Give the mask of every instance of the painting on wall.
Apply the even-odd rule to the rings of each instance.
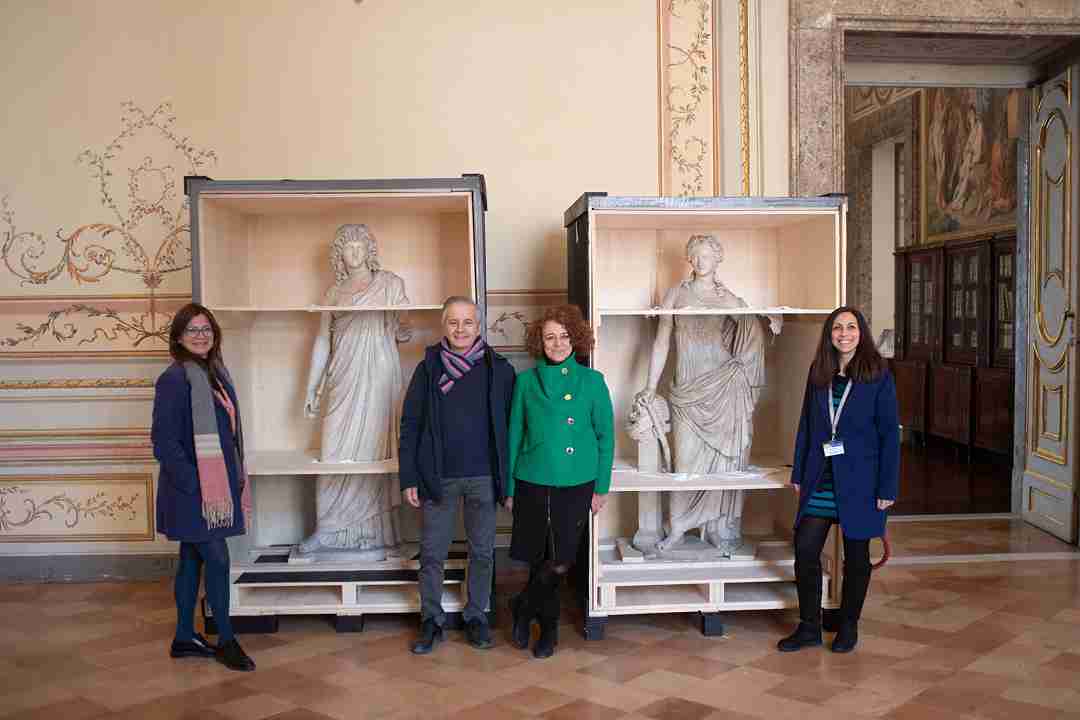
[[[487,342],[499,352],[525,352],[525,336],[529,326],[539,318],[546,307],[567,303],[567,291],[561,290],[495,290],[487,292]]]
[[[920,103],[921,217],[921,242],[929,243],[1015,229],[1017,204],[1017,141],[1021,133],[1021,91],[1013,89],[959,88],[931,88],[923,91]]]

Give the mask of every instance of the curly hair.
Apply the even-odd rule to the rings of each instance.
[[[573,352],[577,354],[588,353],[594,348],[595,339],[593,330],[585,320],[579,307],[571,304],[546,308],[539,319],[529,325],[526,333],[525,344],[526,349],[532,356],[539,358],[544,355],[543,338],[543,327],[547,322],[552,321],[562,325],[569,333]]]
[[[339,227],[331,246],[330,264],[335,277],[335,284],[341,284],[348,276],[348,271],[344,264],[343,253],[346,245],[353,242],[366,243],[366,255],[365,264],[373,273],[381,268],[378,256],[378,249],[375,237],[366,224],[346,224]]]

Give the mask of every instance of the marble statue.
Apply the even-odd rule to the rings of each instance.
[[[747,470],[753,433],[753,412],[765,379],[765,344],[767,336],[760,316],[753,314],[715,315],[661,315],[652,351],[646,387],[636,395],[634,405],[648,406],[654,401],[674,334],[675,366],[668,396],[672,427],[672,471],[677,473],[710,474]],[[682,545],[689,530],[700,527],[700,540],[718,549],[724,556],[742,555],[741,526],[744,490],[670,491],[668,515],[664,523],[665,536],[654,547],[661,555]],[[686,249],[692,275],[666,293],[662,308],[740,308],[748,305],[728,289],[717,275],[725,253],[717,237],[697,234],[689,239]],[[771,332],[780,332],[780,317],[770,316]]]
[[[323,314],[320,329],[314,344],[304,412],[309,419],[322,415],[321,454],[322,462],[379,461],[391,458],[398,442],[399,404],[403,380],[397,344],[408,341],[411,334],[394,311],[337,311]],[[399,495],[395,476],[386,474],[335,474],[318,476],[316,495],[317,517],[315,530],[297,549],[303,555],[325,550],[348,550],[361,553],[365,559],[382,560],[401,542],[398,518]],[[385,306],[409,304],[401,277],[380,268],[375,237],[365,224],[347,224],[338,228],[331,250],[331,263],[336,283],[326,291],[322,304],[341,306]]]

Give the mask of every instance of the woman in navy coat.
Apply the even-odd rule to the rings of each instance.
[[[824,619],[838,630],[831,647],[834,652],[850,652],[857,644],[857,625],[870,581],[869,540],[885,534],[886,511],[895,501],[898,492],[899,436],[895,382],[872,340],[871,332],[862,314],[852,307],[834,309],[824,324],[817,352],[809,373],[794,454],[792,483],[800,498],[795,524],[795,571],[801,619],[795,632],[779,641],[777,649],[787,652],[822,644],[822,569],[820,556],[831,526],[838,522],[843,535],[844,559],[841,609],[838,614]]]
[[[175,637],[170,650],[170,657],[214,657],[232,670],[252,670],[256,667],[234,638],[229,615],[230,560],[226,538],[244,533],[244,486],[242,437],[236,392],[221,358],[222,331],[210,310],[194,302],[177,311],[170,328],[170,353],[174,361],[159,377],[155,386],[152,432],[154,454],[160,464],[156,509],[157,531],[180,543],[175,592],[178,619]],[[204,565],[206,594],[219,630],[219,647],[211,644],[194,630],[194,613]],[[196,452],[196,408],[202,409],[212,431]],[[210,470],[216,470],[217,487],[209,480]],[[214,513],[213,507],[227,507],[227,511]],[[211,446],[207,462],[205,446]]]

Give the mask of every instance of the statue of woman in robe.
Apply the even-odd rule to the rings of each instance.
[[[313,349],[304,414],[313,418],[322,414],[321,453],[322,462],[379,461],[391,458],[398,442],[399,406],[403,379],[397,344],[408,340],[411,332],[401,324],[397,312],[380,310],[324,312]],[[315,531],[298,546],[302,554],[325,549],[371,551],[371,559],[384,560],[388,550],[401,542],[396,508],[400,503],[396,477],[389,474],[334,474],[318,476],[316,493],[317,519]],[[401,277],[380,268],[375,237],[365,224],[347,224],[338,228],[331,250],[331,264],[336,283],[326,291],[322,304],[338,306],[385,306],[409,304]]]
[[[753,433],[753,411],[765,379],[765,330],[758,314],[716,315],[661,315],[651,355],[647,386],[635,396],[635,403],[652,402],[669,353],[673,329],[676,361],[668,398],[671,414],[674,463],[672,470],[677,473],[712,474],[747,469]],[[670,511],[665,538],[656,545],[659,552],[673,548],[689,529],[701,528],[701,538],[729,556],[741,546],[741,525],[744,491],[674,491],[669,494]],[[685,248],[692,276],[667,292],[662,308],[740,308],[748,305],[721,282],[716,273],[724,257],[723,247],[714,235],[694,235]],[[779,318],[774,318],[772,328],[778,333]]]

